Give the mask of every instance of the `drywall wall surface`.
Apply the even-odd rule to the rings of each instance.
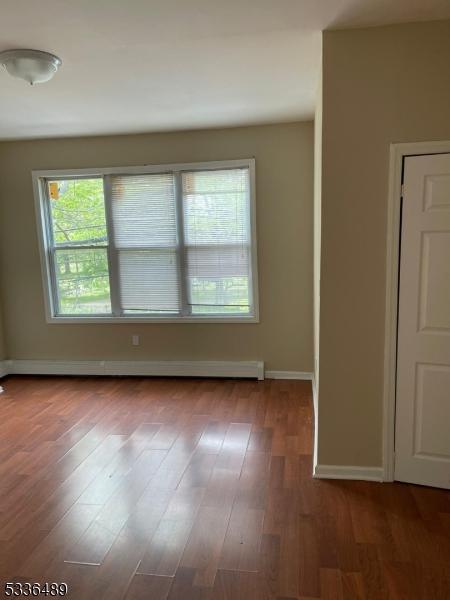
[[[450,20],[354,30],[324,32],[323,39],[322,236],[321,241],[319,446],[319,464],[379,466],[382,459],[382,417],[386,258],[386,237],[389,149],[391,143],[450,139]]]
[[[314,243],[314,263],[313,267],[314,271],[313,281],[314,313],[314,381],[316,396],[318,398],[319,380],[320,335],[320,267],[321,245],[321,210],[322,178],[322,113],[323,109],[322,104],[322,73],[320,73],[319,85],[317,93],[317,101],[315,113],[314,128],[314,209],[313,213],[314,229],[313,235]]]
[[[2,275],[1,286],[8,356],[13,359],[208,360],[265,360],[266,368],[278,370],[312,371],[313,365],[313,122],[300,122],[289,124],[140,135],[5,142],[0,144],[0,262]],[[260,323],[224,324],[46,324],[31,175],[31,170],[118,166],[235,159],[255,157],[260,309]],[[131,334],[140,334],[140,346],[131,346]]]
[[[0,300],[0,361],[5,359],[7,357],[5,339],[3,323],[2,309],[1,302]]]

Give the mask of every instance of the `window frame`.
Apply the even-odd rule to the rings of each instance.
[[[47,323],[71,324],[76,323],[214,323],[259,323],[258,265],[257,252],[255,158],[234,160],[185,163],[157,164],[138,166],[98,168],[39,170],[32,171],[32,177],[34,194],[46,319]],[[118,304],[113,297],[119,290],[117,283],[118,273],[113,258],[113,226],[111,215],[110,175],[125,175],[154,174],[168,172],[174,173],[176,186],[177,222],[182,237],[179,241],[179,250],[184,248],[182,227],[180,228],[182,205],[182,195],[180,187],[181,173],[185,171],[197,171],[229,169],[247,167],[249,174],[249,198],[251,241],[251,271],[252,279],[250,289],[253,311],[248,315],[187,315],[183,314],[166,316],[152,315],[114,315],[114,306]],[[107,247],[110,283],[111,308],[113,315],[57,315],[58,301],[56,297],[57,291],[53,257],[54,249],[52,241],[52,228],[47,186],[45,184],[48,179],[103,178],[105,211],[108,239]],[[181,271],[180,277],[185,279],[183,260],[180,260]],[[182,282],[182,290],[186,287]]]

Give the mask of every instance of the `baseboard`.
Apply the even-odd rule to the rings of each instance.
[[[0,377],[9,374],[50,375],[97,375],[164,376],[227,377],[254,378],[261,380],[265,378],[272,379],[303,380],[313,380],[313,374],[309,372],[264,370],[264,363],[260,361],[68,361],[46,360],[9,360],[0,362]]]
[[[8,370],[7,366],[6,361],[0,361],[0,379],[8,375]]]
[[[223,377],[264,379],[264,363],[260,361],[70,361],[36,360],[10,360],[5,362],[5,374],[52,375],[99,375],[148,376]]]
[[[331,465],[323,465],[317,464],[314,468],[313,477],[323,479],[361,480],[381,482],[383,481],[383,467],[367,467],[353,466]]]
[[[9,374],[48,375],[86,375],[161,376],[212,377],[222,377],[255,378],[259,380],[269,379],[304,380],[313,381],[313,374],[309,372],[264,370],[264,363],[260,361],[81,361],[37,360],[19,360],[0,361],[0,377]]]
[[[265,372],[265,378],[270,379],[280,379],[301,380],[312,380],[313,374],[309,372],[291,371],[281,371],[269,370]]]

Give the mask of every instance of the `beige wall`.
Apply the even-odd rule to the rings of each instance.
[[[389,143],[450,139],[450,20],[358,30],[325,32],[323,40],[323,136],[320,362],[319,433],[319,464],[381,465],[386,231]]]
[[[314,126],[314,205],[313,218],[314,226],[313,237],[314,241],[313,288],[314,320],[314,369],[315,401],[317,401],[319,385],[320,330],[320,268],[321,246],[321,197],[322,191],[321,187],[322,183],[322,115],[323,111],[322,96],[322,72],[321,70],[317,93]],[[315,409],[317,412],[317,405]]]
[[[6,346],[4,338],[3,318],[2,314],[2,310],[1,301],[0,302],[0,361],[6,358],[7,357]],[[1,367],[0,370],[1,372]]]
[[[313,123],[307,122],[280,125],[161,134],[0,143],[0,254],[2,277],[1,283],[7,345],[9,357],[19,359],[180,359],[240,360],[263,359],[268,369],[313,371],[312,283],[313,143]],[[257,216],[261,322],[257,324],[150,324],[50,325],[45,322],[41,276],[31,178],[32,169],[77,168],[245,158],[255,156],[257,176]],[[141,334],[141,346],[131,347],[132,333]]]

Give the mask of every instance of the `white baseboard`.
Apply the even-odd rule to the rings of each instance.
[[[309,372],[264,370],[264,362],[260,361],[90,361],[76,360],[72,361],[46,360],[18,360],[0,361],[0,377],[9,374],[48,375],[97,375],[150,376],[232,377],[264,379],[313,380],[313,374]]]
[[[265,378],[270,379],[280,379],[301,380],[312,380],[313,374],[309,372],[291,371],[281,371],[269,370],[265,372]]]
[[[8,374],[8,370],[7,366],[6,361],[0,361],[0,379]]]
[[[331,465],[315,465],[314,470],[313,477],[317,478],[326,479],[360,480],[374,481],[379,482],[383,481],[383,467],[367,467],[353,466]]]
[[[67,361],[45,360],[5,360],[6,374],[53,375],[103,375],[144,376],[167,376],[206,377],[231,377],[264,379],[264,363],[260,361]]]

